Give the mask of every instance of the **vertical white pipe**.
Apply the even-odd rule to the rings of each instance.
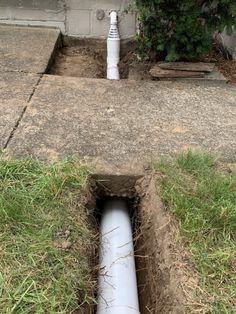
[[[115,198],[107,200],[104,205],[102,215],[100,237],[100,265],[99,284],[98,301],[97,314],[139,314],[138,296],[136,274],[132,233],[132,230],[127,202],[123,199]]]
[[[107,79],[114,80],[119,80],[120,78],[118,65],[120,60],[120,38],[118,30],[118,25],[117,27],[118,21],[117,12],[113,11],[112,11],[110,15],[110,28],[107,40]]]

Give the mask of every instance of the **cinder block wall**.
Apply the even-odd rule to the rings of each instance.
[[[234,32],[234,34],[230,36],[226,34],[226,32],[222,33],[221,36],[219,36],[220,40],[220,41],[224,47],[226,47],[230,54],[233,58],[235,61],[236,59],[236,32]]]
[[[59,27],[63,34],[77,37],[100,38],[104,38],[107,36],[109,24],[109,13],[112,9],[118,11],[119,15],[119,27],[121,36],[123,39],[133,37],[136,32],[136,18],[135,14],[124,14],[123,12],[132,0],[0,0],[0,23],[46,26]],[[228,36],[224,33],[218,38],[228,50],[232,56],[236,59],[236,33],[232,36]]]
[[[77,37],[104,38],[107,36],[109,24],[109,13],[112,9],[118,11],[119,15],[119,24],[121,36],[123,38],[129,38],[135,35],[136,29],[136,19],[135,14],[124,14],[123,12],[130,2],[130,0],[63,0],[0,0],[0,23],[27,25],[49,26],[58,27],[60,28],[63,34]]]

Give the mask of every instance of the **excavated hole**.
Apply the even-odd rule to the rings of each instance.
[[[53,75],[89,78],[106,78],[106,58],[107,54],[106,47],[106,40],[79,39],[75,40],[62,38],[62,40],[54,54],[53,59],[47,73]],[[127,43],[122,41],[121,46],[121,58],[119,66],[121,80],[129,78],[136,80],[143,79],[150,79],[149,70],[153,64],[149,63],[138,63],[135,56],[135,45],[132,41]]]
[[[99,225],[100,208],[101,202],[107,197],[123,197],[129,200],[131,208],[131,216],[134,233],[134,238],[136,265],[140,307],[141,314],[156,313],[185,313],[185,309],[183,305],[185,302],[185,297],[181,287],[181,282],[185,282],[186,278],[173,266],[178,259],[176,254],[180,254],[179,249],[175,247],[175,240],[174,225],[170,222],[171,217],[162,204],[156,188],[156,178],[151,176],[129,176],[123,175],[119,176],[111,175],[93,175],[90,180],[90,192],[88,198],[87,207],[96,219]]]

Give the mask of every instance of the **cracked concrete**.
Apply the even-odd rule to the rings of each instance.
[[[235,159],[236,149],[236,86],[228,86],[224,84],[163,82],[125,81],[113,82],[105,80],[49,76],[45,75],[41,81],[34,95],[27,111],[9,146],[9,150],[16,156],[25,156],[32,155],[44,160],[53,160],[76,154],[82,157],[104,160],[109,163],[122,164],[135,161],[142,162],[158,158],[163,155],[170,154],[189,148],[206,150],[218,154],[227,159]]]
[[[29,102],[41,77],[40,73],[45,73],[60,34],[59,30],[33,28],[10,26],[0,26],[0,73],[1,71],[0,80],[0,150],[4,149],[8,144],[14,132],[21,120]]]
[[[15,126],[23,113],[24,109],[32,94],[35,86],[39,78],[39,75],[35,74],[16,73],[2,72],[0,78],[0,135],[1,133],[0,142],[0,150],[4,148]]]
[[[224,84],[217,82],[199,82],[195,81],[181,82],[130,81],[125,80],[112,82],[107,80],[51,76],[39,74],[45,72],[59,35],[57,31],[44,29],[0,26],[0,38],[5,40],[0,44],[0,68],[1,72],[0,85],[0,149],[5,149],[11,155],[19,157],[26,157],[30,155],[44,160],[51,161],[71,155],[75,155],[113,165],[118,169],[122,165],[138,163],[143,164],[150,159],[156,159],[165,154],[174,154],[179,151],[190,148],[207,150],[219,155],[228,160],[235,159],[236,149],[236,86]]]

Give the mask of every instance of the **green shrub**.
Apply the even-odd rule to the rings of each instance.
[[[212,36],[217,31],[221,32],[226,28],[228,33],[232,33],[234,25],[236,27],[236,1],[228,0],[180,0],[136,0],[136,5],[138,12],[140,24],[140,31],[138,37],[139,55],[142,57],[152,51],[162,54],[167,61],[186,60],[193,60],[206,53],[211,50]]]

